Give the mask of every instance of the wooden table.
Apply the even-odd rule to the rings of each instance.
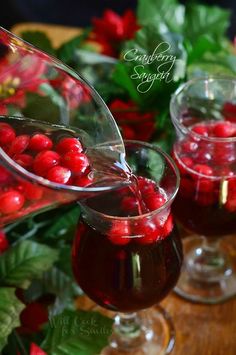
[[[178,297],[172,293],[161,303],[172,317],[175,326],[176,334],[176,343],[172,355],[236,355],[236,298],[219,305],[210,305],[194,304],[186,301]],[[75,36],[81,31],[77,28],[66,28],[62,26],[58,26],[41,24],[20,24],[13,27],[12,31],[18,35],[23,31],[30,30],[36,30],[45,31],[51,39],[55,47]],[[95,306],[88,298],[83,297],[78,300],[78,308],[90,309]]]

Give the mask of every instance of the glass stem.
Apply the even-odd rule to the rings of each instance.
[[[217,282],[223,278],[229,276],[232,272],[232,270],[227,257],[224,252],[220,248],[220,242],[219,238],[207,238],[203,237],[203,241],[202,246],[191,252],[187,259],[187,267],[190,274],[193,279],[207,283],[212,282]]]
[[[143,324],[142,318],[136,313],[130,313],[126,314],[120,313],[115,316],[115,322],[113,328],[113,334],[111,340],[111,346],[120,349],[132,349],[140,347],[146,340],[148,335],[149,339],[151,336],[150,332],[153,332],[145,326],[145,328]]]

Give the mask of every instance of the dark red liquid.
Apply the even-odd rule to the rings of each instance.
[[[72,258],[74,274],[79,285],[88,296],[98,304],[113,311],[131,312],[150,307],[164,298],[176,283],[180,273],[182,258],[182,252],[181,243],[177,231],[173,227],[171,215],[167,218],[162,227],[158,226],[159,218],[158,213],[155,218],[151,222],[140,217],[140,222],[130,223],[130,228],[127,239],[122,240],[119,236],[119,230],[122,236],[122,223],[130,222],[128,217],[118,221],[118,237],[114,238],[111,233],[114,229],[114,224],[118,220],[112,221],[104,228],[102,233],[88,225],[88,224],[83,216],[79,224],[73,247]],[[110,215],[120,215],[126,213],[119,208],[123,198],[120,193],[114,199],[114,195],[108,200],[104,200],[100,197],[92,201],[94,209],[96,203],[104,212],[110,210]],[[147,234],[140,238],[139,234],[142,234],[147,226],[149,222],[152,226],[152,230],[146,229]],[[157,237],[157,239],[150,238],[151,233]]]
[[[173,211],[178,220],[182,223],[185,228],[195,233],[207,236],[219,236],[229,234],[236,231],[236,144],[234,143],[195,140],[190,136],[185,139],[176,143],[173,151],[173,155],[181,174],[181,179],[180,188],[176,198],[173,204]],[[211,132],[214,127],[212,123],[209,124],[205,123],[199,125],[202,130],[205,129]]]
[[[72,257],[74,274],[79,285],[88,296],[98,304],[104,307],[115,311],[130,312],[135,311],[149,307],[163,299],[175,285],[179,276],[181,266],[182,254],[181,245],[175,229],[165,240],[148,245],[139,245],[132,242],[124,246],[118,246],[109,241],[107,237],[97,232],[82,221],[79,226],[74,244]]]

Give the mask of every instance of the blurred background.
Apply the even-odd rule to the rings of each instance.
[[[118,1],[104,0],[87,0],[85,1],[71,0],[8,0],[1,9],[0,16],[0,26],[10,29],[15,24],[21,22],[38,22],[81,27],[90,25],[91,18],[95,16],[100,17],[105,9],[109,8],[121,14],[128,8],[135,9],[137,1],[135,0],[122,0]],[[232,13],[231,26],[228,31],[229,38],[233,38],[236,32],[236,0],[205,0],[200,1],[195,1],[195,2],[212,5],[217,5],[222,7],[231,9]],[[186,3],[190,0],[183,0],[182,3]]]

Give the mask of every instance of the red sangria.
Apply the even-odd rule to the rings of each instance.
[[[185,268],[175,291],[189,299],[209,303],[216,303],[232,296],[236,293],[236,279],[228,257],[220,248],[220,237],[236,232],[236,122],[226,112],[229,102],[225,102],[233,95],[236,85],[234,80],[219,78],[214,79],[196,79],[184,85],[174,96],[171,103],[172,118],[177,132],[178,138],[173,148],[173,157],[180,171],[181,179],[179,193],[173,205],[173,212],[180,223],[190,232],[195,233],[201,236],[193,249],[187,245],[192,242],[187,239],[185,243],[187,252],[185,258]],[[233,103],[231,103],[230,108],[232,112]],[[202,283],[202,287],[198,286]]]
[[[118,312],[132,313],[152,306],[164,298],[175,285],[179,276],[182,260],[182,251],[180,239],[174,224],[170,208],[178,187],[178,181],[177,172],[170,158],[158,149],[144,143],[132,142],[127,142],[126,149],[128,163],[132,164],[133,172],[137,175],[132,177],[130,186],[89,199],[81,204],[82,215],[74,242],[72,256],[74,275],[79,285],[89,297],[102,307]],[[141,324],[137,325],[138,319],[134,313],[132,329],[136,329],[136,337],[131,329],[122,340],[118,333],[124,329],[128,317],[119,317],[116,321],[112,343],[115,347],[131,348],[148,335]],[[129,319],[130,326],[132,323],[130,317]]]

